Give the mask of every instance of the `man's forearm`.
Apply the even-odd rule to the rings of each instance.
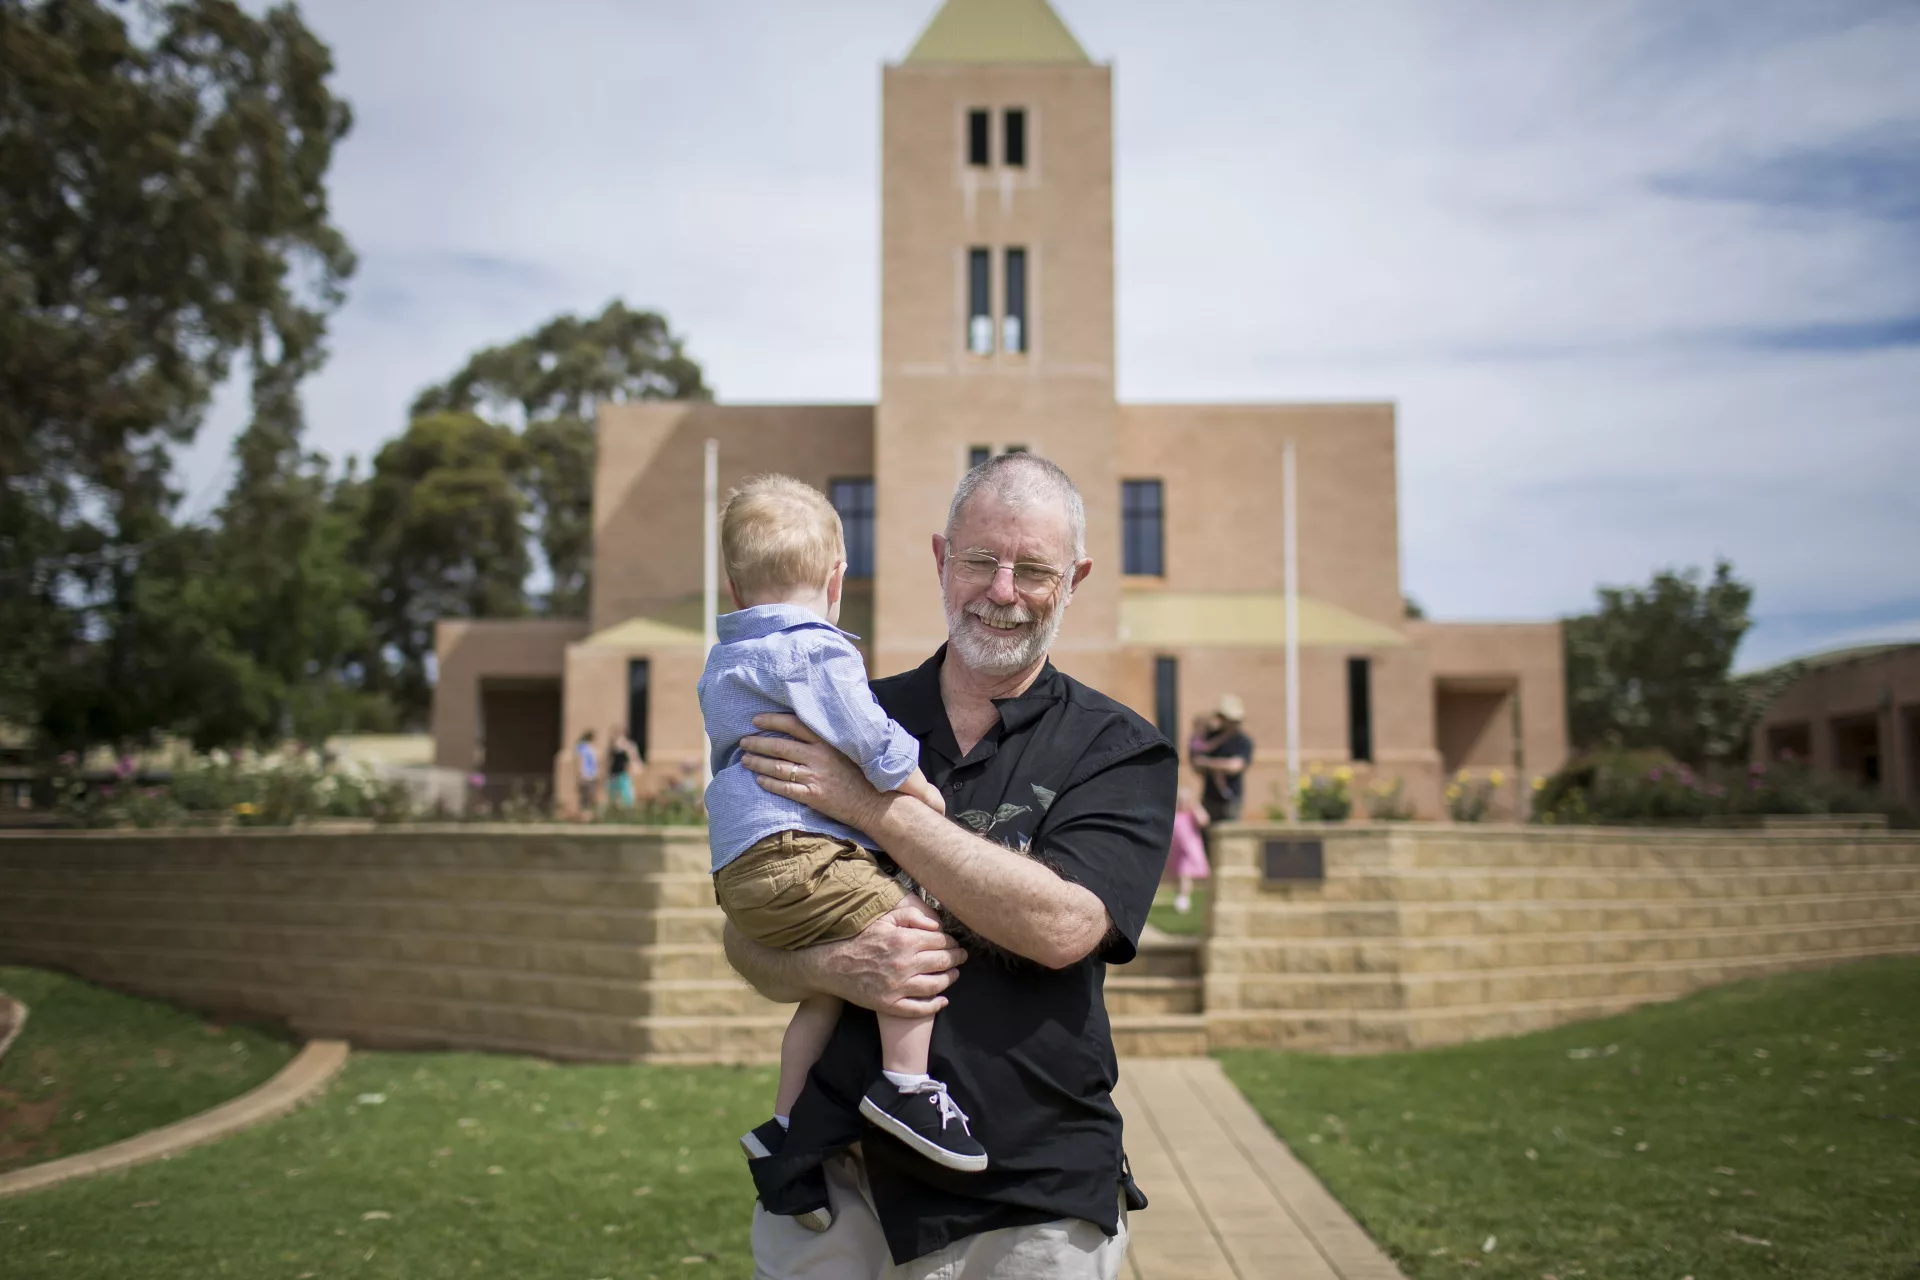
[[[1105,906],[1090,890],[1065,880],[1039,862],[968,832],[910,798],[893,795],[884,798],[877,819],[864,828],[918,883],[981,936],[1014,953],[1056,969],[1077,962],[1097,948],[1111,926]]]

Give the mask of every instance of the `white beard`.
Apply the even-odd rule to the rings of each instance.
[[[962,607],[946,597],[944,601],[950,645],[967,668],[987,676],[1011,675],[1034,664],[1051,649],[1064,620],[1066,598],[1060,599],[1043,615],[1024,605],[999,606],[980,599]],[[1018,621],[1026,625],[1006,631],[987,626],[982,617],[1002,621]]]

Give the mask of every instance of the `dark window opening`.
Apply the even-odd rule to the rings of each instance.
[[[974,166],[986,166],[990,164],[990,113],[986,110],[977,109],[968,111],[968,149],[969,163]]]
[[[1002,348],[1009,352],[1025,352],[1030,342],[1030,332],[1027,325],[1027,274],[1026,251],[1022,248],[1008,248],[1005,253],[1006,288]]]
[[[1026,159],[1026,134],[1024,109],[1009,109],[1004,114],[1004,139],[1003,164],[1013,167],[1024,167]]]
[[[1156,480],[1125,480],[1122,485],[1123,551],[1123,575],[1163,576],[1163,532],[1164,518],[1162,481]]]
[[[1347,662],[1350,759],[1357,762],[1372,762],[1373,756],[1370,686],[1370,660],[1365,657],[1352,657]]]
[[[1011,454],[1023,454],[1028,452],[1028,446],[1024,445],[1008,445],[1004,452]]]
[[[648,733],[649,717],[650,665],[649,659],[630,659],[628,667],[627,716],[627,734],[634,744],[640,762],[648,759],[649,745]]]
[[[968,287],[968,321],[966,333],[967,348],[972,354],[983,355],[992,353],[993,325],[991,313],[991,254],[987,248],[972,248],[969,252]]]
[[[842,521],[848,578],[871,578],[874,573],[875,506],[874,481],[869,477],[832,479],[829,485],[829,499]]]
[[[981,445],[970,446],[968,453],[968,466],[969,470],[983,464],[989,460],[993,453],[989,446]]]
[[[1160,656],[1155,658],[1154,691],[1154,724],[1169,743],[1177,744],[1181,741],[1178,702],[1178,659],[1170,656]]]

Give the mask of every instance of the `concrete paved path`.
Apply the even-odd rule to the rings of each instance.
[[[318,1040],[307,1043],[294,1058],[275,1075],[246,1094],[191,1117],[94,1150],[30,1166],[0,1176],[0,1197],[26,1192],[72,1179],[173,1157],[177,1153],[283,1115],[315,1097],[344,1066],[350,1051],[345,1041]]]
[[[1127,1150],[1135,1176],[1151,1200],[1150,1208],[1130,1218],[1129,1274],[1135,1280],[1404,1280],[1403,1274],[1269,1129],[1212,1058],[1122,1060],[1117,1102],[1125,1118]]]

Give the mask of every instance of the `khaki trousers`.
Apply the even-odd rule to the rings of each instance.
[[[751,1233],[755,1280],[1117,1280],[1122,1273],[1128,1238],[1126,1209],[1121,1207],[1118,1233],[1110,1239],[1094,1224],[1073,1218],[980,1233],[899,1266],[892,1262],[867,1185],[863,1164],[852,1154],[831,1157],[825,1165],[834,1220],[830,1230],[815,1234],[786,1216],[771,1215],[756,1202]]]

